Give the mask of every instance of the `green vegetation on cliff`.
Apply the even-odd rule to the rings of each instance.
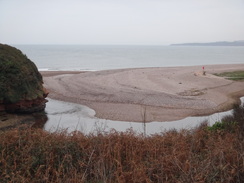
[[[35,99],[39,97],[43,97],[42,77],[38,71],[34,63],[30,60],[19,50],[13,47],[6,45],[0,44],[0,97],[0,101],[3,101],[5,103],[13,103],[17,102],[21,100],[30,100]]]

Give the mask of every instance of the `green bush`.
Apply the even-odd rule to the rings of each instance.
[[[208,130],[213,131],[223,130],[232,131],[234,130],[236,125],[237,125],[237,122],[232,121],[228,122],[230,121],[226,122],[228,121],[220,121],[222,122],[217,122],[212,125],[213,126],[208,127]]]
[[[209,127],[207,127],[207,129],[214,132],[223,130],[231,132],[235,132],[238,127],[238,129],[239,133],[244,135],[244,104],[242,105],[236,105],[233,107],[233,111],[231,115],[224,116],[221,120],[222,121],[217,122],[211,126]]]

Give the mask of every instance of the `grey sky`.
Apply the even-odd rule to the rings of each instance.
[[[150,44],[163,45],[172,43],[191,42],[199,42],[244,40],[244,0],[0,0],[0,42],[8,44]]]

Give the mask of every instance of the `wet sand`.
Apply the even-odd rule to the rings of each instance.
[[[148,122],[153,121],[169,121],[178,120],[190,116],[206,115],[232,108],[233,104],[240,102],[239,97],[244,96],[244,82],[233,81],[213,75],[213,73],[218,73],[227,71],[244,70],[244,64],[233,64],[229,65],[211,65],[205,66],[206,75],[203,75],[201,66],[173,67],[128,69],[110,70],[87,72],[57,71],[41,71],[44,81],[44,85],[50,92],[49,97],[55,99],[82,104],[94,109],[97,117],[105,119],[125,121],[144,121]]]

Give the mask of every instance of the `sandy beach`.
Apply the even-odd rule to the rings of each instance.
[[[219,73],[229,71],[244,70],[244,64],[232,64],[230,65],[209,65],[205,66],[206,75],[202,75],[202,66],[171,67],[155,68],[122,69],[116,70],[110,70],[87,72],[57,71],[42,71],[44,86],[50,91],[49,97],[54,99],[82,104],[88,106],[96,111],[96,116],[100,118],[107,119],[125,121],[144,121],[148,122],[153,121],[169,121],[178,120],[190,116],[205,115],[229,109],[236,103],[240,102],[239,97],[244,96],[244,82],[233,81],[213,75],[213,73]]]

